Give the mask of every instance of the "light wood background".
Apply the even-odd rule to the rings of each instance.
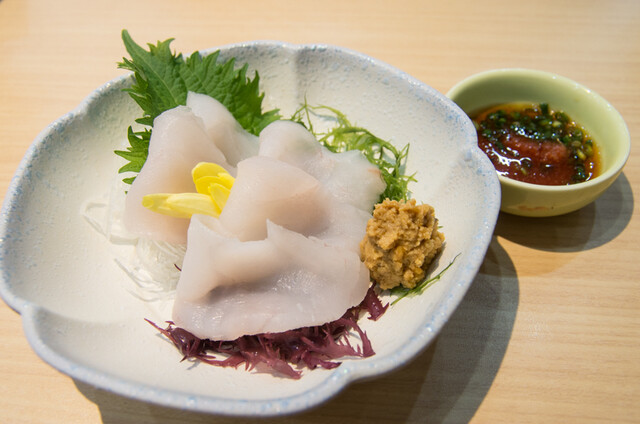
[[[76,106],[93,89],[124,72],[114,65],[125,54],[119,32],[126,27],[139,42],[175,37],[174,49],[186,52],[234,42],[260,39],[333,44],[360,51],[402,69],[444,93],[462,78],[482,70],[503,67],[525,67],[551,71],[572,78],[601,94],[619,110],[627,122],[632,138],[632,152],[623,174],[599,200],[577,212],[557,218],[527,219],[501,214],[484,263],[467,296],[435,342],[407,367],[373,381],[354,384],[330,401],[313,410],[270,422],[301,423],[396,423],[400,422],[457,423],[640,423],[640,223],[637,204],[640,180],[640,0],[439,1],[281,1],[115,0],[0,0],[0,193],[4,196],[16,167],[33,139],[45,126]],[[200,415],[137,402],[76,382],[45,364],[32,351],[23,335],[20,316],[0,301],[0,423],[246,423],[254,420]]]

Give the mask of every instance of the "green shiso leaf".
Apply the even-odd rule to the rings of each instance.
[[[152,130],[153,120],[164,111],[186,104],[187,93],[190,91],[208,95],[220,101],[247,131],[256,135],[270,123],[281,118],[277,109],[262,113],[262,103],[264,95],[259,92],[259,76],[257,72],[253,78],[247,77],[248,65],[236,69],[234,59],[219,61],[219,51],[203,57],[198,51],[185,60],[182,55],[173,53],[169,47],[173,39],[158,41],[156,45],[148,44],[148,51],[133,41],[127,30],[122,30],[122,38],[126,49],[130,56],[118,64],[119,68],[130,70],[134,75],[134,80],[130,88],[125,89],[142,110],[142,116],[135,120],[146,128],[141,131],[135,131],[130,126],[128,130],[129,147],[114,152],[128,161],[118,172],[139,172],[146,160]],[[135,176],[122,180],[128,183],[132,182]]]
[[[142,169],[147,157],[154,119],[164,111],[186,104],[186,98],[189,91],[208,95],[220,101],[248,132],[257,135],[269,124],[281,118],[278,109],[262,112],[263,93],[259,91],[259,76],[257,72],[253,78],[248,78],[248,64],[236,68],[235,59],[221,61],[219,50],[205,56],[196,51],[185,59],[181,54],[173,53],[170,48],[171,39],[147,45],[148,50],[134,42],[127,30],[122,30],[122,39],[130,58],[124,58],[117,66],[133,72],[133,83],[126,91],[142,110],[142,115],[134,121],[144,127],[140,130],[135,130],[130,125],[127,136],[130,145],[124,150],[116,150],[116,154],[128,161],[119,171],[137,174]],[[391,143],[376,136],[367,129],[353,125],[342,112],[327,106],[311,107],[305,103],[290,119],[305,125],[330,151],[360,150],[370,162],[380,169],[386,188],[379,199],[405,200],[409,198],[408,184],[414,180],[413,176],[404,174],[404,166],[409,146],[399,149]],[[310,114],[326,113],[337,125],[323,133],[314,132]],[[130,184],[136,177],[132,176],[122,180]]]

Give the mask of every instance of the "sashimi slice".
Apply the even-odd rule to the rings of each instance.
[[[332,152],[320,144],[312,134],[300,124],[290,121],[276,121],[267,126],[260,134],[260,142],[259,155],[274,158],[296,166],[318,179],[332,195],[342,202],[349,203],[363,210],[371,211],[372,205],[376,203],[380,194],[385,189],[385,184],[381,177],[380,170],[368,161],[361,152],[356,150],[338,153]]]
[[[304,235],[316,234],[327,227],[327,212],[333,202],[317,179],[295,166],[267,157],[256,156],[238,163],[238,173],[229,197],[220,216],[220,221],[224,227],[242,241],[263,239],[266,235],[266,222],[269,220]]]
[[[173,322],[199,337],[217,340],[233,340],[243,335],[285,331],[300,327],[318,325],[340,318],[347,309],[361,302],[369,286],[369,273],[355,252],[326,244],[320,240],[306,237],[270,222],[267,225],[267,236],[265,240],[244,242],[218,235],[211,237],[211,228],[205,222],[216,218],[195,215],[189,233],[189,245],[173,311]],[[192,260],[192,252],[223,251],[228,249],[234,253],[235,260],[198,261],[198,266],[192,268],[188,266]],[[243,275],[230,286],[225,279],[233,275]]]
[[[258,137],[255,136],[244,130],[222,103],[207,95],[191,92],[187,95],[186,105],[191,108],[194,114],[202,119],[206,133],[217,147],[223,152],[228,163],[235,167],[240,160],[257,155],[258,151]]]
[[[285,331],[302,327],[320,325],[340,318],[346,310],[362,301],[369,286],[369,271],[360,261],[359,246],[374,204],[385,187],[378,169],[359,152],[332,153],[301,125],[287,120],[271,123],[260,135],[258,147],[255,137],[245,132],[221,103],[206,96],[190,93],[186,105],[167,111],[155,119],[147,161],[131,187],[126,199],[124,219],[128,228],[138,236],[187,246],[174,302],[173,321],[179,326],[199,337],[217,340],[232,340],[243,335]],[[194,214],[191,219],[175,218],[150,211],[142,206],[143,195],[160,193],[192,193],[196,191],[190,171],[200,162],[213,162],[225,168],[235,178],[219,218]]]
[[[192,168],[199,162],[204,161],[218,163],[234,175],[236,170],[228,163],[224,155],[208,136],[203,127],[202,120],[194,115],[189,108],[182,106],[163,112],[155,119],[146,162],[128,191],[125,203],[124,221],[126,228],[134,234],[142,237],[179,244],[185,244],[189,220],[176,218],[150,211],[142,206],[142,199],[146,194],[195,192],[191,174]]]

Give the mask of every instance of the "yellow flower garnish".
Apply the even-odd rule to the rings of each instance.
[[[214,163],[200,162],[192,169],[192,176],[196,189],[196,193],[164,193],[152,194],[144,196],[142,202],[143,206],[155,212],[181,218],[190,218],[194,214],[203,214],[218,217],[226,203],[235,179],[222,167]]]

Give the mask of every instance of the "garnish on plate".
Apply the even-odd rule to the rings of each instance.
[[[415,198],[406,202],[387,199],[375,206],[373,216],[367,223],[366,234],[360,244],[360,252],[361,258],[370,271],[372,281],[376,282],[381,289],[388,290],[400,287],[407,289],[414,289],[418,283],[424,280],[427,268],[442,248],[444,241],[444,235],[438,229],[438,221],[435,216],[434,208],[426,204],[416,205]]]
[[[183,355],[183,360],[198,360],[211,365],[234,368],[244,364],[246,370],[256,370],[273,372],[295,379],[300,379],[303,368],[313,369],[317,368],[332,369],[340,365],[336,359],[347,357],[369,357],[375,354],[369,339],[358,323],[361,313],[367,312],[370,320],[377,320],[386,310],[389,305],[383,305],[371,286],[361,304],[351,308],[339,319],[322,325],[295,329],[279,333],[270,333],[244,336],[231,341],[214,341],[207,339],[202,339],[168,321],[167,327],[163,328],[148,320],[147,321],[172,342]],[[349,334],[352,330],[358,334],[362,344],[354,346],[349,340]]]
[[[388,141],[377,136],[367,129],[352,124],[344,114],[337,109],[327,106],[310,106],[305,102],[295,113],[291,119],[304,125],[315,135],[319,142],[333,152],[341,152],[351,150],[360,150],[370,162],[379,168],[386,185],[384,192],[380,194],[379,203],[386,199],[395,200],[407,200],[409,196],[408,184],[415,180],[413,176],[404,174],[405,164],[409,149],[408,143],[401,150]],[[315,130],[312,118],[312,114],[323,114],[324,118],[334,121],[335,125],[323,132]]]
[[[196,192],[180,193],[157,193],[145,195],[142,200],[142,205],[150,210],[167,215],[182,218],[191,218],[194,213],[203,214],[218,217],[227,201],[235,179],[223,168],[218,164],[207,162],[200,162],[192,169],[192,176]]]
[[[256,135],[270,123],[280,118],[277,110],[262,111],[263,94],[259,92],[259,76],[257,71],[252,79],[247,76],[248,66],[235,67],[235,58],[224,61],[219,60],[219,50],[203,57],[197,50],[186,59],[181,55],[173,53],[169,47],[173,39],[158,41],[156,45],[148,44],[148,51],[133,41],[127,30],[122,30],[122,37],[125,47],[131,58],[123,58],[118,67],[134,72],[134,83],[126,90],[142,110],[142,116],[135,121],[144,126],[141,130],[128,129],[128,139],[130,144],[126,149],[115,152],[129,162],[121,168],[120,172],[139,172],[147,159],[149,142],[154,119],[164,111],[186,104],[187,94],[191,92],[205,94],[219,100],[248,132]],[[124,178],[125,182],[130,184],[136,176]]]
[[[152,323],[182,351],[184,357],[222,366],[245,364],[246,368],[268,369],[296,379],[301,374],[291,367],[335,367],[340,356],[371,356],[374,351],[366,335],[357,324],[360,313],[367,309],[371,319],[378,319],[386,309],[377,295],[381,288],[370,284],[369,271],[360,259],[360,243],[375,203],[390,199],[413,203],[407,186],[414,178],[403,173],[409,145],[400,149],[366,129],[352,124],[342,112],[327,106],[311,107],[305,103],[289,120],[282,120],[277,110],[263,112],[257,72],[253,79],[247,78],[247,64],[236,70],[234,59],[218,63],[219,52],[203,57],[197,52],[185,59],[169,51],[170,40],[150,45],[148,51],[134,43],[126,31],[121,34],[132,59],[124,59],[120,66],[134,72],[134,82],[128,92],[143,110],[143,116],[135,121],[147,127],[138,132],[128,127],[129,148],[115,152],[130,162],[119,170],[138,174],[124,181],[132,184],[127,194],[124,222],[137,235],[171,243],[187,243],[186,252],[180,270],[172,318],[165,330]],[[336,124],[324,132],[315,132],[314,120],[328,117]],[[361,347],[353,347],[347,336],[351,331],[359,335]],[[432,259],[435,252],[424,255]]]

